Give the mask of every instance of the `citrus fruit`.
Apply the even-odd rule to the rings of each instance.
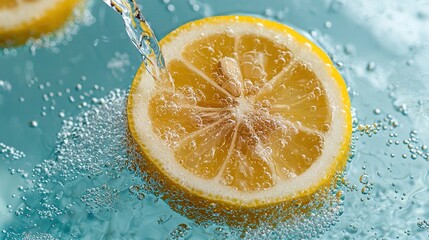
[[[230,217],[243,221],[257,221],[300,200],[307,199],[319,189],[329,186],[337,172],[342,171],[347,160],[351,135],[351,116],[349,99],[345,83],[327,55],[318,47],[290,27],[272,21],[246,16],[218,16],[187,23],[170,33],[160,42],[170,78],[154,79],[143,65],[137,73],[131,87],[128,101],[127,112],[130,133],[138,151],[145,157],[138,162],[141,170],[146,172],[149,180],[157,179],[164,198],[177,210],[192,208],[187,214],[223,218]]]
[[[43,35],[54,31],[63,26],[67,19],[69,19],[72,14],[73,10],[81,0],[0,0],[0,46],[12,46],[22,44],[31,38],[37,38]]]

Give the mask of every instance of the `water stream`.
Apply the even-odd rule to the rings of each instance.
[[[102,0],[110,7],[120,14],[124,22],[126,31],[130,39],[141,55],[149,73],[154,77],[159,77],[159,71],[165,69],[165,62],[157,39],[151,28],[140,10],[140,8],[136,0]]]

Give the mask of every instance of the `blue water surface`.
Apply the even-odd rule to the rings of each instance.
[[[46,41],[58,41],[56,47],[44,48],[26,46],[0,50],[0,189],[0,239],[227,239],[235,237],[268,239],[297,238],[342,239],[429,239],[429,159],[428,155],[429,135],[429,71],[427,67],[429,35],[429,0],[395,1],[287,0],[221,0],[215,1],[141,0],[142,10],[159,39],[186,22],[213,15],[238,14],[257,15],[290,25],[321,46],[331,57],[347,83],[354,111],[354,156],[347,166],[345,196],[341,213],[326,226],[316,226],[317,222],[302,222],[312,226],[308,231],[320,230],[310,234],[302,226],[296,231],[275,232],[265,229],[246,235],[235,235],[224,226],[200,226],[172,211],[167,204],[140,188],[142,183],[139,176],[126,169],[124,106],[126,93],[141,62],[141,57],[129,40],[120,17],[100,1],[94,1],[88,8],[93,18],[69,30],[75,33],[60,40],[56,37]]]

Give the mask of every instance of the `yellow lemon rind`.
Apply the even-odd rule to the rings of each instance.
[[[69,20],[72,15],[73,11],[78,5],[83,0],[66,0],[58,3],[55,7],[50,9],[35,19],[31,21],[22,24],[17,27],[10,29],[5,29],[0,27],[0,47],[11,47],[21,45],[26,43],[29,39],[34,38],[38,38],[42,36],[55,31],[63,27],[65,23]]]

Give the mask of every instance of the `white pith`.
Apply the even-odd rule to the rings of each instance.
[[[310,64],[313,71],[321,81],[331,107],[332,121],[329,130],[324,136],[324,144],[322,154],[318,160],[306,171],[297,177],[277,183],[274,187],[264,190],[252,192],[243,192],[221,184],[217,179],[204,180],[194,175],[183,167],[175,160],[173,152],[161,138],[154,132],[148,112],[150,99],[155,92],[155,81],[145,71],[142,76],[133,96],[133,117],[138,138],[147,150],[146,154],[161,167],[164,172],[176,182],[194,192],[199,192],[210,198],[246,205],[251,205],[257,203],[267,203],[292,197],[316,185],[323,180],[337,157],[341,148],[346,129],[346,111],[340,108],[343,104],[341,90],[332,75],[333,66],[327,66],[310,48],[304,47],[289,34],[271,30],[262,26],[256,27],[251,23],[240,23],[228,24],[228,31],[223,24],[211,24],[192,27],[190,31],[185,31],[178,34],[172,41],[162,46],[166,63],[179,56],[177,46],[183,46],[203,35],[229,31],[238,36],[249,33],[277,40],[287,46],[294,54],[295,60],[302,61]],[[240,112],[250,110],[244,106],[236,110]]]
[[[0,9],[0,29],[12,29],[18,27],[23,24],[33,21],[38,18],[44,15],[48,11],[55,8],[67,0],[40,0],[32,2],[25,2],[22,0],[17,0],[18,6],[11,9]]]

